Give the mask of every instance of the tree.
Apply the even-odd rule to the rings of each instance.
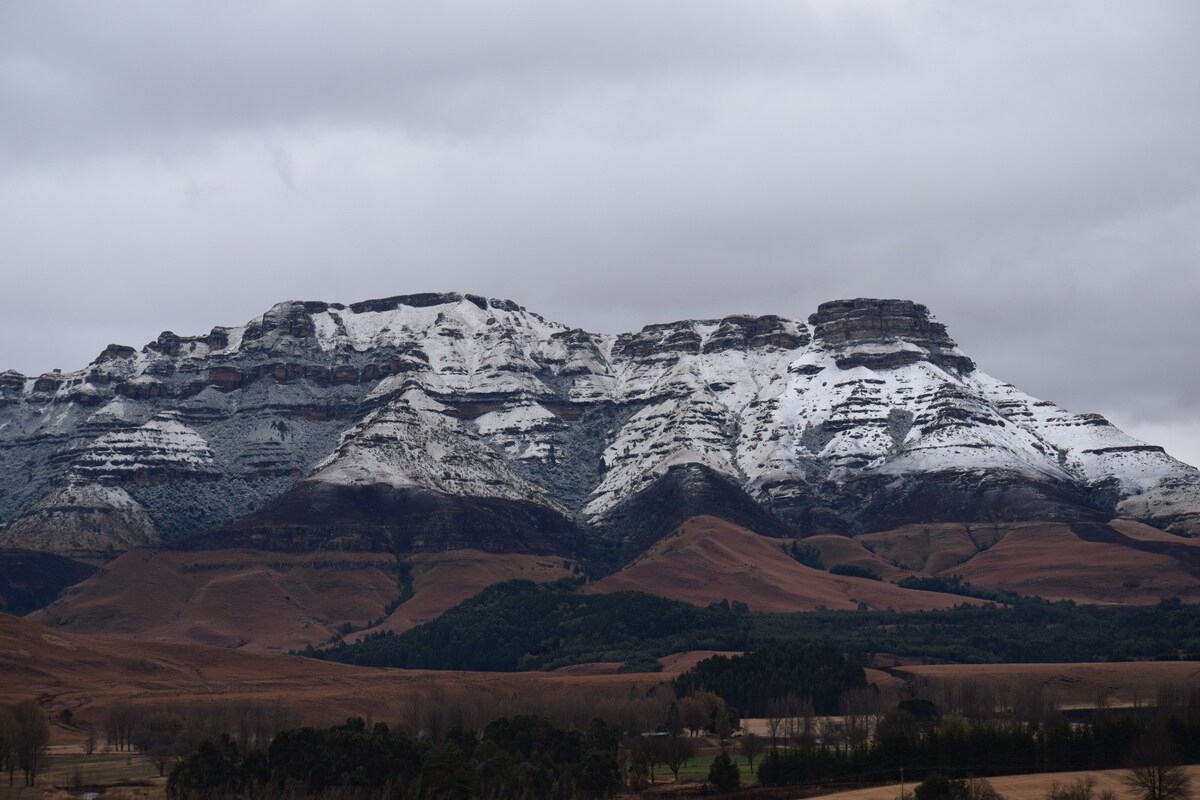
[[[933,773],[917,786],[913,793],[915,800],[959,800],[957,790],[961,781],[952,780],[939,773]]]
[[[420,796],[432,800],[470,800],[481,795],[481,790],[478,778],[463,752],[457,745],[447,742],[430,752],[426,758],[420,776]]]
[[[959,787],[960,800],[1002,800],[1004,799],[988,780],[980,778],[971,778],[962,782],[960,789]]]
[[[935,773],[918,785],[912,796],[915,800],[1003,800],[1002,796],[997,792],[990,782],[984,779],[950,779],[940,774]]]
[[[652,779],[652,768],[648,750],[641,741],[632,742],[630,749],[629,788],[635,791],[643,791]]]
[[[34,699],[18,702],[12,709],[12,713],[17,722],[19,736],[17,744],[17,753],[20,766],[25,775],[26,786],[35,786],[37,774],[43,762],[50,738],[50,728],[45,713]]]
[[[725,793],[733,791],[740,786],[740,771],[738,767],[729,756],[726,750],[722,749],[718,755],[711,764],[708,775],[709,782],[721,792]]]
[[[1047,800],[1095,800],[1096,794],[1095,789],[1097,780],[1091,776],[1084,776],[1063,785],[1056,782],[1052,784],[1047,794]]]
[[[708,727],[710,719],[710,711],[708,698],[701,694],[696,694],[683,699],[681,703],[681,716],[683,725],[694,737]]]
[[[670,769],[677,784],[680,769],[695,755],[695,745],[692,740],[679,735],[673,735],[665,738],[663,743],[662,758],[663,763]]]
[[[678,702],[671,702],[668,708],[665,723],[666,731],[672,736],[679,736],[682,732],[684,727]]]
[[[141,717],[131,735],[131,741],[134,746],[150,758],[155,765],[160,776],[164,775],[167,765],[187,755],[190,749],[184,734],[184,722],[179,716],[162,712],[154,712]]]
[[[767,704],[767,716],[766,723],[771,742],[772,749],[776,749],[778,745],[778,737],[783,729],[787,713],[786,700],[777,697],[769,700]]]
[[[106,744],[110,747],[119,750],[129,749],[131,745],[131,736],[137,720],[138,712],[130,702],[126,701],[111,708],[105,716],[105,724]]]
[[[620,748],[620,730],[616,726],[610,725],[600,718],[595,718],[590,722],[584,737],[584,757],[576,772],[575,781],[577,788],[581,794],[587,797],[607,797],[620,788],[622,782],[621,771],[617,756]]]
[[[9,786],[13,786],[15,767],[16,769],[18,741],[20,736],[19,724],[10,707],[0,704],[0,767],[8,771]]]
[[[753,773],[754,764],[754,760],[758,755],[762,753],[764,748],[762,739],[754,733],[746,733],[740,740],[739,745],[740,754],[747,758],[751,773]]]
[[[608,797],[621,787],[620,768],[615,758],[603,750],[594,748],[588,751],[576,774],[576,786],[583,797]]]
[[[216,740],[203,740],[193,755],[175,765],[168,780],[166,795],[171,800],[180,800],[196,795],[203,797],[235,796],[241,789],[240,771],[241,759],[237,745],[228,734],[221,734]]]
[[[1180,764],[1171,740],[1163,731],[1154,731],[1141,738],[1130,751],[1130,769],[1125,778],[1125,784],[1143,800],[1189,800],[1191,793],[1190,780],[1185,770]]]

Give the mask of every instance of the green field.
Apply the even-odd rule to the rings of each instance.
[[[706,781],[709,769],[716,754],[698,755],[689,761],[679,772],[679,781]],[[752,780],[753,776],[746,758],[742,756],[731,754],[741,773],[741,782],[746,783]],[[658,765],[655,769],[656,783],[670,782],[672,777],[670,770],[666,766]],[[762,756],[757,756],[755,760],[756,768],[761,762]]]

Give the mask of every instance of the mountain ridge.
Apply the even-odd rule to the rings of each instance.
[[[103,560],[129,547],[178,542],[217,546],[238,531],[280,529],[275,507],[332,519],[389,490],[402,498],[385,516],[389,550],[434,550],[465,546],[586,556],[578,543],[605,541],[629,554],[671,531],[667,522],[638,539],[622,530],[621,509],[683,467],[705,469],[745,497],[717,500],[711,487],[675,497],[693,516],[752,503],[776,535],[857,534],[917,521],[970,522],[994,519],[1095,520],[1126,516],[1185,536],[1200,533],[1200,472],[1127,435],[1096,414],[1074,414],[982,373],[923,305],[903,300],[852,299],[822,303],[806,322],[770,315],[661,323],[623,334],[594,334],[549,321],[513,302],[457,293],[425,293],[345,304],[306,300],[281,303],[245,324],[188,337],[166,332],[140,350],[111,344],[84,370],[30,377],[0,372],[0,545]],[[283,547],[318,547],[330,531],[293,527]],[[481,506],[491,509],[501,535],[466,534]],[[435,521],[436,536],[404,538],[404,515]]]

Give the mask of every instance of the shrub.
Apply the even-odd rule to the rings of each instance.
[[[708,773],[708,779],[719,791],[724,793],[736,790],[740,784],[740,769],[732,760],[723,748],[718,756],[713,760]]]
[[[883,580],[880,575],[871,569],[856,565],[850,564],[835,565],[829,570],[830,574],[848,577],[853,577],[864,578],[877,581]]]

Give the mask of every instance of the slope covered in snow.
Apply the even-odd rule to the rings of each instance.
[[[244,324],[186,338],[166,332],[140,350],[111,344],[84,370],[31,377],[0,372],[0,525],[21,532],[22,545],[54,550],[78,536],[84,517],[46,517],[46,504],[67,486],[93,486],[92,498],[115,497],[109,507],[113,521],[129,519],[124,495],[166,540],[196,536],[262,510],[302,483],[309,497],[315,484],[349,487],[379,485],[446,498],[483,498],[496,503],[532,503],[567,519],[594,538],[622,536],[611,524],[622,508],[679,465],[696,464],[722,475],[798,534],[829,530],[853,533],[924,519],[1127,515],[1178,533],[1200,533],[1200,473],[1089,414],[1073,414],[981,373],[922,306],[897,299],[825,302],[805,323],[774,316],[737,316],[654,325],[622,335],[593,334],[549,321],[511,302],[457,294],[425,294],[354,303],[287,302]]]

